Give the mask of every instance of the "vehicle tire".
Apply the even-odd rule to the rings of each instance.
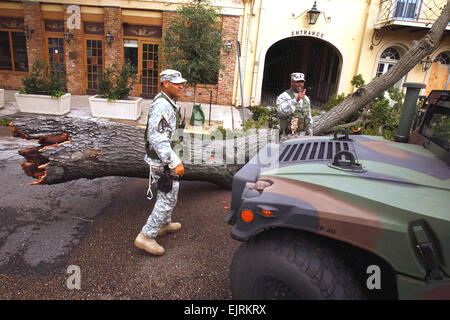
[[[303,299],[311,300],[322,299],[365,299],[364,293],[360,283],[354,275],[352,269],[347,266],[341,256],[334,253],[333,248],[326,240],[314,235],[286,230],[275,230],[258,235],[240,247],[234,255],[230,268],[231,291],[233,299],[278,300]]]

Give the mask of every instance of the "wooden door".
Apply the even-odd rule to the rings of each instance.
[[[140,95],[145,98],[149,99],[154,98],[160,89],[159,76],[159,44],[155,42],[140,41],[139,52],[139,65],[140,91]]]
[[[124,39],[124,63],[129,63],[138,70],[138,80],[141,73],[139,65],[140,64],[140,60],[139,41],[136,39]],[[138,95],[140,95],[142,91],[140,81],[138,81],[134,84],[133,89],[131,94],[134,96]]]
[[[99,88],[99,82],[101,74],[103,71],[103,40],[99,39],[85,39],[86,61],[85,68],[86,66],[85,86],[87,94],[96,94]]]
[[[64,54],[64,37],[50,36],[47,39],[47,46],[48,60],[50,67],[51,72],[56,75],[57,75],[59,79],[62,79],[66,80],[66,72]]]

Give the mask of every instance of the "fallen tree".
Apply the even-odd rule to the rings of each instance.
[[[82,178],[92,179],[107,176],[148,177],[150,168],[144,160],[144,128],[116,122],[100,121],[67,117],[37,117],[35,118],[18,118],[13,120],[10,125],[12,136],[28,139],[37,139],[40,146],[18,151],[26,160],[22,165],[26,174],[37,179],[33,184],[55,184]],[[266,145],[269,140],[266,133],[265,137],[255,134],[228,140],[203,140],[185,135],[182,154],[185,168],[183,179],[209,181],[230,189],[233,175],[261,148]]]

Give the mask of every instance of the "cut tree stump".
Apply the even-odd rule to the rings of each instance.
[[[91,179],[108,176],[119,176],[148,178],[149,172],[149,166],[144,160],[145,153],[144,146],[144,128],[122,123],[97,120],[66,117],[37,117],[33,118],[16,118],[10,124],[11,134],[17,137],[39,140],[39,146],[19,151],[26,161],[22,166],[26,174],[37,179],[33,184],[55,184],[82,178]],[[231,188],[233,175],[260,149],[265,146],[271,137],[271,133],[264,133],[265,137],[254,133],[247,136],[228,140],[203,140],[185,134],[182,144],[182,159],[185,170],[184,180],[195,180],[208,181],[226,188]]]

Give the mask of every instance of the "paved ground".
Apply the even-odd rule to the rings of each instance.
[[[147,179],[109,177],[92,180],[83,179],[50,186],[30,186],[34,180],[23,173],[20,165],[24,159],[16,151],[35,145],[35,141],[28,141],[10,137],[7,126],[0,128],[0,299],[230,299],[228,268],[234,251],[240,244],[230,238],[230,226],[223,222],[229,203],[230,192],[207,182],[181,182],[179,201],[173,215],[174,220],[181,222],[183,226],[179,233],[160,237],[160,243],[167,249],[163,257],[153,257],[134,247],[133,242],[146,220],[154,202],[146,200]],[[81,273],[81,289],[68,289],[66,283],[69,276],[66,269],[71,265],[79,266]],[[10,115],[14,113],[13,106],[11,102],[1,109],[0,115]]]
[[[30,186],[33,179],[23,174],[20,165],[22,161],[16,149],[29,146],[33,143],[2,135],[4,127],[0,130],[0,195],[0,299],[230,299],[228,276],[228,268],[233,252],[240,244],[230,238],[230,227],[223,222],[231,193],[207,182],[181,182],[179,201],[173,215],[174,220],[182,222],[183,228],[179,233],[161,237],[160,242],[167,249],[163,257],[153,257],[134,247],[133,240],[146,220],[154,201],[148,201],[145,196],[147,179],[109,177],[89,181],[84,179],[51,186]],[[81,271],[81,290],[68,290],[66,280],[71,275],[66,273],[68,265],[78,265]]]

